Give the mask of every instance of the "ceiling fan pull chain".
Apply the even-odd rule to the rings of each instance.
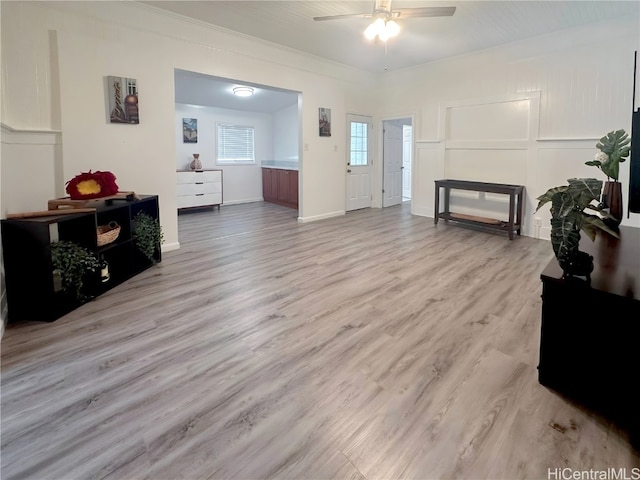
[[[384,42],[384,70],[386,71],[388,70],[387,59],[387,42]]]

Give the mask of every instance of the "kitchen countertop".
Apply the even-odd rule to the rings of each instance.
[[[262,162],[261,167],[264,168],[282,169],[289,170],[293,170],[297,171],[299,170],[298,166],[298,162],[292,161],[265,161],[267,162]]]

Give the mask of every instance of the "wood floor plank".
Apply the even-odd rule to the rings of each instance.
[[[631,448],[625,431],[536,382],[542,290],[539,275],[553,254],[550,243],[522,236],[510,241],[505,236],[441,224],[410,214],[408,204],[384,209],[367,209],[316,222],[298,224],[295,210],[261,202],[179,215],[180,250],[164,253],[162,262],[53,323],[26,322],[8,325],[1,343],[0,478],[5,479],[70,480],[89,478],[132,479],[451,479],[547,479],[548,468],[640,468],[640,453]]]

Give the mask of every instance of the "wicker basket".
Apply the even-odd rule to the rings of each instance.
[[[117,239],[120,233],[121,228],[116,222],[112,221],[107,225],[97,226],[97,245],[98,247],[106,245],[113,242]]]

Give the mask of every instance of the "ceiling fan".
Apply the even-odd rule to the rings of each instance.
[[[456,7],[420,7],[393,9],[391,7],[391,0],[375,0],[372,13],[358,13],[313,17],[314,21],[321,21],[351,18],[373,18],[374,20],[367,28],[364,33],[367,38],[371,40],[378,38],[384,42],[399,33],[400,28],[395,20],[408,18],[421,17],[430,17],[451,16],[456,12]]]

